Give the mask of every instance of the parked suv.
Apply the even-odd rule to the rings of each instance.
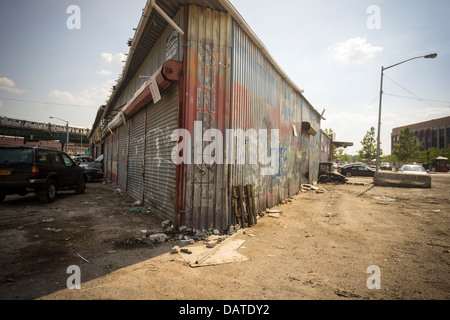
[[[17,194],[23,196],[30,192],[35,192],[39,197],[41,202],[52,202],[55,200],[58,190],[65,189],[75,189],[77,194],[83,194],[85,191],[86,173],[84,168],[77,165],[66,153],[54,149],[28,146],[0,146],[0,203],[4,200],[6,195]]]

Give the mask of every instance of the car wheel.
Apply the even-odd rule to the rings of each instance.
[[[0,203],[3,202],[6,197],[6,194],[4,193],[0,193]]]
[[[82,176],[79,181],[76,187],[76,190],[75,190],[77,194],[83,194],[85,193],[85,189],[86,179],[84,176]]]
[[[347,177],[351,177],[353,175],[349,172],[347,172],[346,175]]]
[[[48,180],[47,184],[44,190],[40,191],[38,194],[39,197],[41,202],[51,203],[52,202],[56,199],[57,191],[58,187],[56,181],[52,179],[51,179],[49,180]]]

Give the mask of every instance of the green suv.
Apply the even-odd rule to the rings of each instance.
[[[52,202],[55,200],[58,190],[67,189],[74,189],[77,194],[84,194],[85,190],[86,174],[85,169],[77,165],[66,153],[54,149],[28,146],[0,146],[0,203],[4,200],[6,195],[17,194],[23,196],[31,192],[35,192],[39,197],[41,202]]]

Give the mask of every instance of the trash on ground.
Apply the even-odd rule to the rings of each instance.
[[[79,254],[77,254],[80,258],[84,260],[85,262],[90,263],[90,262]]]

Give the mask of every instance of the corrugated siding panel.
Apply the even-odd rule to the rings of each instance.
[[[162,95],[162,99],[155,104],[152,101],[147,108],[147,124],[145,166],[145,182],[144,201],[154,210],[164,217],[171,220],[174,218],[175,208],[176,165],[172,162],[171,155],[172,149],[176,146],[177,142],[171,141],[171,135],[174,130],[178,129],[178,90],[177,83],[171,85]]]
[[[262,210],[277,204],[283,199],[299,191],[299,174],[300,162],[299,158],[301,117],[300,98],[293,89],[283,79],[262,52],[236,22],[233,25],[233,56],[232,129],[253,129],[257,130],[264,129],[268,135],[268,149],[270,148],[271,136],[271,129],[279,129],[279,143],[278,150],[271,150],[271,152],[278,152],[278,171],[273,175],[261,175],[261,169],[268,166],[261,164],[258,158],[258,164],[252,165],[247,164],[233,166],[232,180],[234,185],[239,184],[252,184],[254,188],[254,193],[257,200],[257,209]],[[298,135],[294,136],[294,124]],[[248,149],[245,156],[250,155]]]
[[[142,201],[143,193],[143,182],[144,184],[143,175],[145,148],[145,134],[146,114],[146,110],[143,109],[130,119],[129,153],[128,156],[127,185],[127,193],[135,199]]]
[[[119,148],[118,153],[119,153],[118,160],[118,185],[123,189],[121,190],[126,190],[127,186],[127,178],[128,156],[128,136],[129,138],[128,131],[128,123],[125,125],[120,127],[119,132],[119,142],[118,144]]]
[[[309,183],[309,153],[310,155],[309,148],[310,145],[309,140],[309,135],[306,133],[302,133],[301,136],[302,139],[301,144],[301,173],[300,180],[302,184],[307,183]]]
[[[231,17],[227,13],[191,6],[189,8],[187,37],[188,41],[187,50],[186,101],[185,127],[191,134],[194,146],[194,121],[202,121],[203,131],[213,128],[218,129],[224,134],[229,125],[230,109],[231,55],[231,32],[232,28]],[[205,164],[202,160],[202,164],[186,164],[184,170],[184,216],[183,223],[199,229],[212,226],[220,229],[226,228],[231,224],[233,219],[231,210],[229,208],[231,189],[228,182],[229,172],[229,166],[215,163],[211,165]],[[204,142],[202,150],[211,143]]]

